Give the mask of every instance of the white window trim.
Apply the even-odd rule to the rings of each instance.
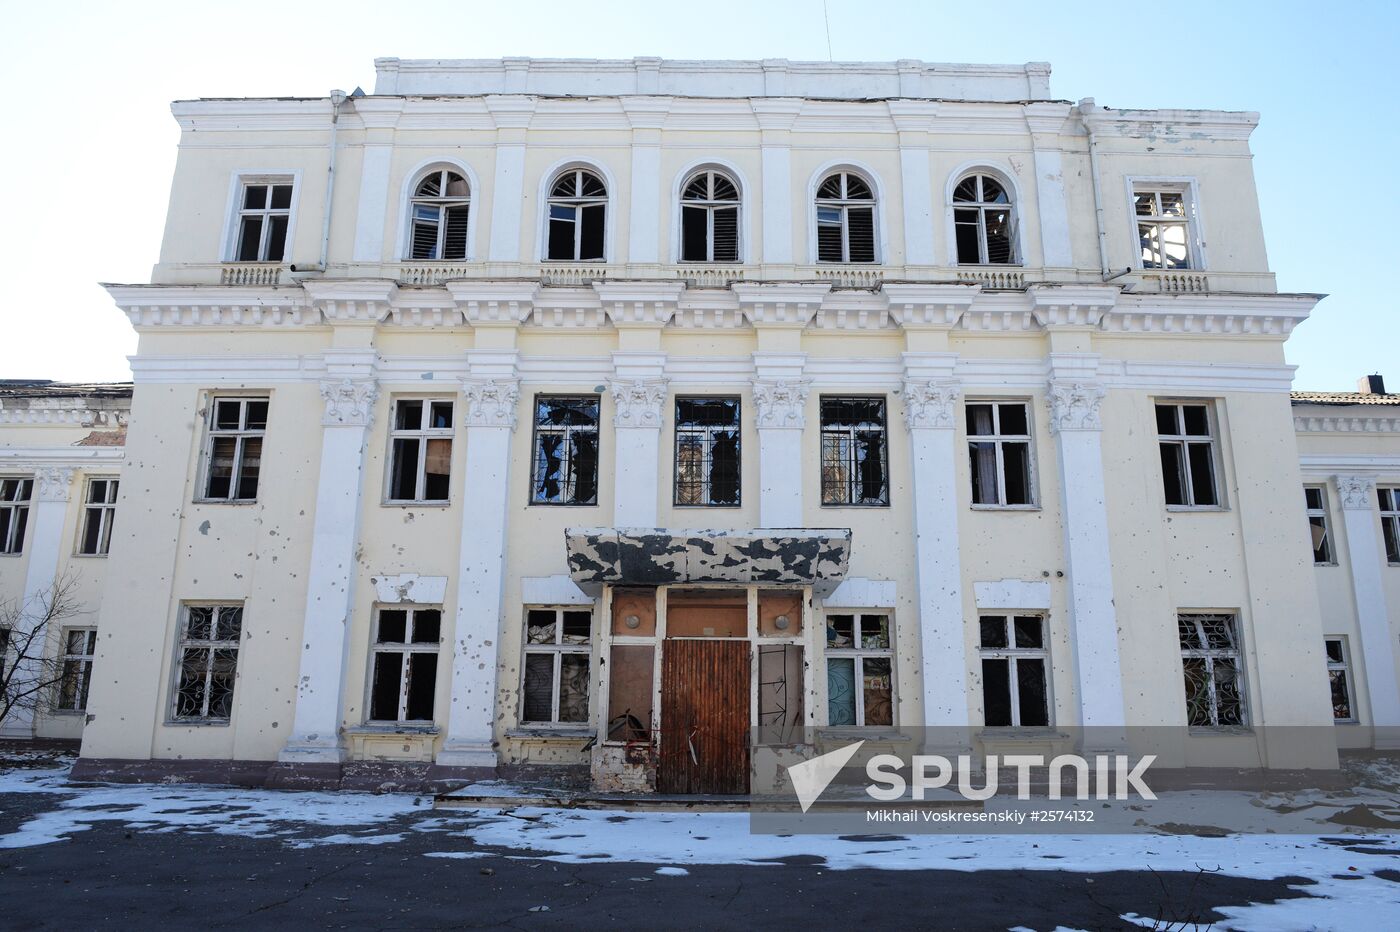
[[[563,731],[587,733],[595,727],[593,721],[599,696],[597,685],[598,667],[597,647],[601,640],[599,628],[602,623],[593,605],[527,605],[521,605],[521,656],[518,692],[517,724],[520,729],[530,731]],[[589,670],[588,713],[582,722],[559,722],[559,706],[561,686],[562,658],[563,654],[580,654],[588,658]],[[526,658],[530,653],[549,654],[553,656],[553,673],[551,703],[551,721],[545,722],[525,719],[526,687]],[[556,613],[556,641],[551,644],[531,644],[528,639],[529,614],[533,611],[552,611]],[[586,645],[562,643],[564,612],[587,612],[590,616],[590,641]]]
[[[118,484],[119,495],[120,476],[112,474],[94,474],[85,477],[82,494],[79,504],[81,511],[77,522],[77,535],[74,545],[73,556],[83,558],[107,558],[110,548],[110,539],[116,506],[115,498],[111,503],[93,503],[88,501],[93,481],[104,481]],[[99,520],[106,525],[106,535],[99,535],[101,539],[107,539],[109,549],[87,554],[82,549],[86,534],[89,516],[89,509],[100,508],[103,514]]]
[[[439,716],[438,691],[443,669],[442,647],[446,617],[441,605],[432,603],[376,603],[372,610],[362,721],[368,727],[393,726],[408,729],[434,729]],[[410,655],[416,653],[430,653],[439,657],[433,690],[433,720],[408,720],[403,717],[407,713],[408,665]],[[381,612],[386,609],[393,611],[401,610],[407,612],[405,636],[411,638],[414,621],[413,614],[422,610],[439,612],[439,639],[432,644],[407,642],[380,644],[378,638]],[[379,653],[397,653],[401,655],[401,672],[398,705],[398,719],[371,719],[376,661]]]
[[[1338,566],[1338,557],[1336,543],[1334,536],[1334,523],[1331,518],[1330,507],[1330,498],[1326,483],[1304,483],[1305,497],[1305,513],[1307,518],[1322,517],[1325,536],[1328,547],[1330,559],[1322,562],[1315,561],[1313,566]],[[1311,489],[1319,490],[1321,498],[1321,507],[1316,510],[1306,506],[1306,491]],[[1309,538],[1308,542],[1315,555],[1317,549],[1311,545],[1311,520],[1307,520],[1307,525]]]
[[[207,497],[208,471],[212,466],[213,441],[215,437],[235,434],[241,437],[255,435],[263,439],[262,456],[266,453],[266,425],[261,431],[223,431],[213,430],[216,402],[220,400],[267,401],[269,406],[268,420],[271,419],[271,394],[212,391],[205,394],[205,412],[198,468],[196,475],[196,486],[192,500],[195,504],[222,504],[237,505],[254,504],[258,500],[257,496],[248,499],[236,497],[238,469],[234,471],[230,481],[230,496],[225,498]],[[259,470],[259,492],[262,491],[263,467],[260,461]],[[242,444],[239,448],[240,457],[236,465],[241,465]]]
[[[1013,724],[1009,726],[985,725],[986,709],[986,683],[982,681],[983,727],[995,731],[1013,729],[1017,731],[1051,729],[1056,727],[1053,663],[1048,613],[1043,610],[978,609],[977,616],[979,624],[977,654],[979,679],[981,675],[981,659],[1009,659],[1010,697]],[[1042,659],[1044,664],[1047,724],[1026,726],[1018,723],[1020,717],[1019,696],[1019,683],[1015,673],[1015,664],[1021,659]],[[1037,617],[1041,624],[1042,648],[1014,648],[1014,621],[1015,617]],[[1002,618],[1008,633],[1008,648],[982,648],[980,642],[980,622],[983,617]]]
[[[561,159],[543,172],[538,189],[536,214],[537,219],[535,256],[539,262],[547,264],[567,263],[582,266],[612,264],[615,260],[614,246],[617,228],[623,215],[623,208],[616,180],[601,162],[586,158],[574,158]],[[604,258],[599,260],[548,259],[548,241],[550,193],[554,184],[563,172],[578,169],[594,172],[602,179],[607,191],[604,231]]]
[[[242,668],[238,661],[242,661],[242,643],[246,627],[246,602],[234,600],[192,600],[178,602],[176,606],[176,618],[168,695],[166,700],[164,724],[168,727],[229,727],[237,710],[237,685],[242,677]],[[237,642],[198,642],[203,643],[234,643],[239,656],[235,664],[234,683],[235,681],[234,702],[228,718],[191,717],[181,718],[176,715],[186,630],[187,612],[190,607],[216,609],[234,606],[244,611]]]
[[[56,684],[51,711],[56,714],[65,715],[86,715],[87,698],[90,698],[90,686],[92,669],[95,658],[95,639],[92,648],[92,653],[72,654],[68,652],[68,641],[70,633],[79,632],[96,634],[97,627],[89,625],[80,625],[61,628],[58,655],[60,667],[60,681]],[[79,694],[85,690],[89,692],[82,706],[77,708],[65,708],[60,706],[64,683],[62,674],[69,661],[75,661],[87,664],[86,670],[80,668],[79,677]]]
[[[1359,724],[1359,711],[1357,703],[1357,692],[1349,640],[1346,635],[1324,635],[1324,657],[1329,675],[1329,696],[1330,694],[1330,671],[1339,670],[1345,673],[1345,679],[1351,716],[1347,718],[1334,718],[1333,723],[1341,725]],[[1341,663],[1334,663],[1327,657],[1325,647],[1326,641],[1340,641],[1343,659]]]
[[[386,433],[386,447],[382,506],[446,507],[451,505],[457,451],[456,434],[456,421],[459,411],[458,396],[442,395],[393,395],[390,400]],[[447,439],[452,441],[452,453],[449,468],[449,487],[448,498],[442,500],[398,499],[392,497],[394,465],[394,440],[416,438],[423,440],[415,484],[415,492],[421,496],[425,490],[426,477],[427,439]],[[398,429],[394,427],[398,404],[403,401],[422,401],[425,419],[429,412],[431,403],[445,401],[452,404],[452,426],[445,428]]]
[[[457,263],[475,261],[478,255],[476,246],[478,217],[481,211],[482,190],[475,172],[466,162],[451,157],[439,156],[421,161],[405,174],[400,193],[396,236],[393,256],[395,261],[409,263]],[[408,259],[412,225],[412,200],[417,186],[431,171],[445,169],[461,173],[469,185],[469,199],[467,241],[467,251],[465,259],[441,260]]]
[[[888,608],[842,608],[833,612],[824,608],[819,619],[820,627],[817,633],[821,640],[822,667],[821,672],[823,701],[819,716],[826,721],[822,728],[825,733],[830,730],[875,728],[890,730],[898,729],[900,722],[900,703],[897,646],[897,632],[895,612]],[[891,694],[891,725],[865,725],[865,717],[862,661],[855,664],[854,690],[856,723],[852,725],[837,725],[830,723],[830,695],[828,661],[832,658],[887,658],[890,662]],[[848,648],[829,648],[826,643],[827,618],[831,615],[851,615],[858,619],[866,614],[886,617],[889,640],[889,648],[864,648],[859,645],[859,623],[857,619],[852,646]]]
[[[808,264],[839,268],[849,266],[857,268],[871,268],[885,265],[890,252],[886,230],[886,191],[879,175],[872,166],[862,162],[848,159],[827,161],[818,167],[808,179],[806,200]],[[837,263],[819,261],[818,254],[817,193],[821,184],[829,175],[839,171],[855,174],[868,184],[874,196],[873,206],[874,212],[875,254],[873,262]]]
[[[707,158],[694,161],[683,167],[673,180],[671,198],[670,263],[699,268],[715,265],[720,266],[746,264],[750,261],[748,245],[752,242],[751,227],[751,216],[755,211],[749,209],[748,194],[752,189],[745,174],[733,162],[721,159]],[[738,189],[739,197],[737,204],[739,210],[738,233],[738,258],[733,262],[683,262],[681,258],[683,242],[681,223],[682,211],[681,195],[687,181],[695,174],[706,170],[719,172],[728,176]]]
[[[1222,512],[1230,510],[1224,468],[1224,455],[1221,424],[1219,413],[1220,400],[1215,398],[1172,397],[1151,397],[1152,412],[1151,427],[1154,446],[1153,451],[1157,458],[1157,471],[1161,474],[1160,451],[1163,436],[1157,430],[1156,405],[1193,405],[1206,407],[1212,456],[1213,473],[1215,479],[1217,504],[1209,505],[1183,504],[1179,505],[1165,504],[1165,483],[1163,487],[1163,501],[1165,510],[1169,512]],[[1186,435],[1173,435],[1169,440],[1192,439]],[[1186,481],[1190,484],[1188,459]],[[1201,442],[1197,436],[1192,442]]]
[[[969,465],[969,493],[970,507],[977,511],[1039,511],[1042,507],[1039,491],[1038,460],[1036,453],[1036,424],[1034,418],[1034,405],[1030,399],[1019,397],[974,396],[965,399],[963,424]],[[1007,442],[1021,442],[1021,435],[975,435],[967,432],[966,417],[967,405],[988,404],[994,406],[1008,404],[1020,404],[1026,409],[1027,433],[1024,438],[1028,446],[1028,486],[1031,502],[1024,504],[1006,504],[1005,473],[1002,445]],[[997,482],[998,503],[978,503],[970,501],[972,493],[970,459],[973,442],[992,442],[996,444]],[[995,424],[999,430],[1000,413],[994,411]]]
[[[302,169],[238,169],[231,173],[226,207],[224,240],[221,254],[223,262],[247,265],[259,263],[237,261],[239,225],[243,185],[251,183],[291,183],[293,187],[283,259],[277,265],[291,265],[294,261],[294,248],[300,195],[302,191]]]
[[[1207,250],[1203,234],[1205,226],[1197,179],[1193,176],[1143,176],[1129,175],[1124,178],[1130,249],[1131,266],[1134,270],[1151,273],[1180,274],[1202,273],[1208,270]],[[1135,194],[1139,188],[1146,191],[1157,190],[1179,191],[1184,194],[1188,228],[1188,247],[1190,251],[1191,268],[1179,270],[1146,268],[1143,264],[1137,229],[1138,219],[1135,210]]]
[[[31,481],[29,497],[22,501],[6,502],[0,503],[0,507],[11,510],[11,518],[7,533],[13,534],[15,524],[13,515],[22,509],[26,514],[25,530],[14,543],[16,545],[11,549],[0,550],[0,558],[24,557],[26,540],[29,535],[32,522],[28,514],[35,502],[34,493],[34,485],[38,483],[35,474],[4,474],[0,476],[0,481],[8,480]]]
[[[1382,533],[1380,544],[1382,550],[1385,554],[1388,566],[1400,566],[1400,563],[1390,561],[1386,546],[1384,534],[1385,526],[1389,523],[1394,526],[1394,534],[1397,540],[1400,540],[1400,485],[1378,484],[1377,490],[1389,490],[1391,499],[1391,509],[1387,510],[1380,507],[1379,495],[1377,495],[1377,507]]]
[[[965,162],[955,168],[949,175],[945,184],[944,201],[945,238],[947,266],[952,269],[989,269],[1000,270],[1025,268],[1031,264],[1028,248],[1027,213],[1022,209],[1025,202],[1023,193],[1009,165],[993,160],[978,159]],[[966,265],[960,266],[958,262],[953,194],[958,184],[968,176],[973,174],[990,175],[1005,186],[1012,200],[1013,221],[1016,232],[1014,245],[1016,261],[1012,263],[981,266]]]

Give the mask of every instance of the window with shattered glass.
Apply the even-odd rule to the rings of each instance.
[[[1378,487],[1377,492],[1384,541],[1388,563],[1392,565],[1400,565],[1400,488]]]
[[[1213,426],[1214,419],[1212,405],[1205,403],[1156,403],[1155,408],[1166,505],[1177,508],[1217,507],[1221,505],[1217,481],[1217,459]]]
[[[454,400],[439,398],[397,398],[394,403],[394,413],[390,433],[390,454],[387,501],[392,502],[445,502],[449,499],[454,428],[453,420]]]
[[[375,614],[368,721],[378,723],[420,723],[433,721],[441,634],[441,608],[425,607],[380,607]]]
[[[593,613],[587,609],[563,607],[528,607],[525,612],[525,638],[522,692],[521,723],[527,725],[581,726],[589,722],[590,676]]]
[[[862,177],[852,172],[840,171],[827,176],[818,187],[816,201],[817,260],[822,263],[872,263],[876,261],[875,199],[870,184]]]
[[[1145,269],[1179,270],[1192,268],[1189,207],[1185,189],[1152,189],[1134,188],[1134,209],[1138,230],[1141,267]]]
[[[213,397],[210,403],[207,417],[204,456],[204,472],[199,501],[256,501],[260,475],[261,458],[269,408],[269,398]]]
[[[681,397],[676,399],[675,436],[675,488],[674,503],[678,506],[736,506],[740,504],[740,402],[738,398]]]
[[[230,604],[189,604],[182,606],[179,642],[177,648],[177,673],[172,715],[174,721],[196,723],[226,723],[231,717],[243,616],[243,606]]]
[[[996,403],[984,401],[968,401],[965,412],[971,471],[973,505],[1012,507],[1035,505],[1032,477],[1029,406],[1025,402]]]
[[[889,501],[885,398],[823,396],[820,401],[821,423],[821,500],[823,505],[888,505]]]
[[[467,258],[470,193],[467,181],[460,173],[440,168],[431,172],[418,183],[411,201],[410,258],[420,260],[461,260]]]
[[[605,230],[607,206],[607,193],[605,183],[592,172],[581,169],[567,169],[555,179],[548,201],[548,218],[546,256],[549,260],[572,261],[595,261],[605,259]]]
[[[1005,185],[990,175],[974,174],[962,179],[955,187],[953,194],[953,212],[957,260],[960,265],[1018,264],[1019,260],[1016,253],[1016,219],[1010,195]]]
[[[1178,630],[1182,656],[1185,696],[1188,725],[1195,727],[1220,728],[1243,727],[1248,724],[1242,655],[1236,617],[1230,614],[1202,614],[1178,615]]]
[[[1328,513],[1326,491],[1323,486],[1308,486],[1304,488],[1305,496],[1305,505],[1309,529],[1310,542],[1313,550],[1315,565],[1329,565],[1336,562],[1330,532],[1330,518]]]
[[[531,503],[536,504],[575,505],[593,505],[597,503],[598,479],[599,395],[583,396],[537,396],[535,402]]]
[[[67,628],[62,631],[62,648],[60,678],[55,706],[62,711],[84,711],[87,707],[91,674],[96,645],[97,633],[96,628]]]
[[[1353,723],[1357,721],[1352,690],[1352,683],[1350,673],[1349,652],[1346,638],[1341,636],[1325,638],[1325,649],[1334,720],[1343,723]]]
[[[29,506],[32,495],[33,479],[27,478],[0,478],[0,554],[12,555],[21,553],[23,549]]]
[[[888,613],[827,614],[826,620],[827,717],[830,726],[890,726],[894,724],[893,702],[894,694],[892,622]]]
[[[685,262],[735,262],[739,260],[739,193],[735,182],[724,173],[705,169],[691,177],[683,187],[681,199],[681,260]]]
[[[112,478],[90,478],[86,485],[85,502],[79,539],[78,554],[92,556],[105,556],[109,552],[119,481]]]
[[[984,717],[986,727],[1044,727],[1050,725],[1049,667],[1044,618],[1034,615],[984,615],[979,618],[979,627]]]

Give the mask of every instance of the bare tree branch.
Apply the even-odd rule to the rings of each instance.
[[[61,650],[52,653],[47,650],[50,638],[55,636],[69,620],[85,614],[77,597],[77,579],[71,575],[64,575],[28,602],[13,599],[0,604],[0,723],[18,711],[36,712],[47,707],[63,679],[64,673]]]

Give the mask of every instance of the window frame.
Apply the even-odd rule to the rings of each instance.
[[[1154,397],[1150,399],[1152,404],[1152,424],[1158,452],[1158,467],[1161,472],[1161,448],[1168,443],[1181,447],[1182,453],[1184,492],[1189,502],[1181,504],[1171,504],[1166,501],[1166,474],[1162,472],[1163,503],[1166,510],[1173,512],[1210,512],[1225,511],[1229,509],[1224,479],[1223,449],[1217,400],[1213,398]],[[1192,443],[1208,443],[1211,450],[1211,463],[1213,486],[1216,502],[1211,504],[1197,504],[1190,466],[1189,447]],[[1208,435],[1194,435],[1183,433],[1185,425],[1182,406],[1204,407],[1206,411]],[[1175,407],[1178,433],[1169,435],[1160,434],[1157,422],[1157,409],[1162,406]]]
[[[63,627],[60,631],[59,655],[60,671],[60,680],[55,686],[51,710],[58,714],[78,715],[86,713],[90,693],[91,675],[96,649],[97,627],[88,625]],[[77,685],[73,691],[77,702],[71,706],[63,705],[69,682],[69,664],[76,664]],[[71,635],[84,634],[84,653],[73,653],[70,648]]]
[[[1191,176],[1125,176],[1127,218],[1132,245],[1131,250],[1133,270],[1152,273],[1200,273],[1207,270],[1206,249],[1202,234],[1203,222],[1197,179]],[[1181,193],[1187,231],[1188,268],[1170,268],[1147,266],[1143,261],[1139,228],[1140,219],[1155,222],[1150,218],[1139,218],[1136,212],[1136,197],[1140,194]],[[1160,198],[1155,202],[1160,206]]]
[[[884,263],[881,204],[881,190],[872,171],[845,163],[824,166],[814,175],[809,197],[810,213],[810,234],[809,238],[810,258],[812,264],[831,267],[845,266],[876,267]],[[872,259],[867,260],[851,260],[850,255],[850,234],[849,211],[853,208],[871,210]],[[839,210],[842,253],[841,260],[821,259],[820,251],[821,211],[823,207]],[[825,198],[819,193],[823,185],[834,175],[841,175],[842,198]],[[848,176],[853,176],[865,184],[871,193],[869,200],[848,197]]]
[[[473,177],[462,167],[451,163],[439,162],[413,172],[410,176],[405,221],[404,241],[399,252],[404,262],[426,263],[447,262],[465,262],[473,259],[473,237],[475,229],[475,199],[476,187]],[[427,206],[436,206],[440,212],[436,222],[435,250],[438,257],[419,258],[413,255],[415,246],[416,210],[420,204]],[[448,208],[465,208],[467,216],[462,257],[444,257],[447,232],[447,212]],[[467,188],[467,195],[458,197],[442,194],[435,196],[417,194],[418,190],[434,174],[443,182],[446,174],[454,174],[461,178]],[[439,190],[447,190],[443,184]]]
[[[1174,618],[1176,624],[1178,655],[1182,663],[1182,684],[1185,691],[1185,659],[1190,658],[1204,659],[1210,690],[1208,694],[1211,724],[1191,724],[1189,698],[1183,691],[1183,705],[1188,729],[1194,732],[1212,734],[1229,734],[1248,733],[1252,731],[1252,706],[1249,695],[1249,682],[1246,666],[1246,652],[1239,612],[1229,610],[1218,610],[1193,609],[1176,611]],[[1233,649],[1189,647],[1180,644],[1180,627],[1182,618],[1194,618],[1198,639],[1202,632],[1201,619],[1222,618],[1229,620],[1235,645]],[[1236,672],[1236,688],[1239,696],[1240,724],[1219,724],[1218,689],[1215,685],[1214,664],[1218,659],[1234,659]]]
[[[173,727],[229,727],[236,710],[237,683],[240,675],[238,664],[242,641],[246,630],[245,601],[214,600],[210,601],[183,601],[178,604],[169,696],[166,705],[165,725]],[[181,717],[178,713],[180,687],[184,653],[186,649],[202,649],[208,651],[204,676],[205,684],[202,708],[206,715]],[[237,640],[201,639],[190,639],[186,637],[189,610],[193,608],[207,608],[212,610],[212,633],[218,633],[219,613],[221,609],[237,609],[240,613],[239,632]],[[210,684],[213,676],[213,653],[217,650],[230,650],[234,651],[233,688],[230,696],[228,717],[208,717]]]
[[[673,413],[672,502],[674,508],[741,508],[743,503],[743,401],[740,395],[675,395],[672,406]],[[703,433],[702,444],[705,452],[702,462],[712,462],[715,433],[729,428],[706,425],[697,429],[681,429],[680,406],[683,401],[734,401],[736,414],[733,429],[736,441],[735,453],[736,467],[736,494],[734,502],[714,502],[709,476],[700,479],[701,492],[709,500],[697,502],[684,502],[680,500],[681,470],[680,457],[683,436],[696,433]]]
[[[456,395],[419,395],[392,395],[389,407],[382,506],[447,507],[452,503],[453,466],[456,453],[455,435],[458,410]],[[415,499],[393,498],[396,457],[396,441],[415,439],[420,441],[420,451],[415,479]],[[428,447],[429,440],[448,440],[449,450],[448,494],[443,499],[426,499]],[[397,413],[400,402],[422,402],[419,428],[397,428]],[[431,418],[432,405],[446,402],[452,408],[447,428],[422,427],[423,423]]]
[[[982,679],[983,720],[985,729],[1043,730],[1055,728],[1055,707],[1048,613],[1042,611],[1020,611],[999,609],[978,612],[978,672]],[[1021,713],[1017,668],[1021,660],[1040,660],[1043,664],[1046,724],[1041,725],[1024,725],[1020,723]],[[1008,690],[1012,723],[1008,725],[991,725],[986,723],[986,699],[987,683],[981,672],[981,661],[1003,659],[1008,660]],[[1021,618],[1034,618],[1040,623],[1041,648],[1021,648],[1015,646],[1015,620]],[[980,628],[982,621],[1000,618],[1007,636],[1007,648],[982,647]]]
[[[1323,553],[1326,559],[1318,560],[1319,547],[1312,545],[1315,566],[1337,566],[1337,556],[1329,505],[1329,498],[1326,484],[1305,483],[1303,487],[1305,511],[1310,539],[1311,537],[1311,528],[1315,527],[1314,519],[1320,520],[1323,533]],[[1317,492],[1320,504],[1315,508],[1307,499],[1310,492]]]
[[[555,168],[545,175],[541,195],[542,210],[540,233],[540,261],[544,263],[611,263],[612,256],[613,199],[615,188],[611,178],[599,166],[589,163],[572,162]],[[573,253],[572,258],[554,258],[550,256],[551,227],[554,206],[574,208]],[[583,207],[603,206],[602,255],[595,258],[579,258],[582,251]],[[568,173],[592,174],[602,185],[605,193],[600,196],[556,196],[552,192],[561,179]],[[576,176],[576,191],[582,191],[582,178]]]
[[[995,269],[1024,267],[1025,261],[1021,240],[1019,201],[1018,190],[1009,180],[1006,173],[986,165],[981,164],[965,168],[952,176],[948,189],[948,214],[950,226],[950,248],[953,268],[988,268]],[[971,210],[977,213],[978,262],[963,262],[960,258],[957,239],[958,221],[957,210]],[[991,262],[987,230],[987,212],[1007,211],[1009,256],[1006,262]],[[1001,187],[1007,198],[1005,205],[984,199],[982,181],[986,177]],[[960,201],[955,198],[957,188],[970,179],[976,179],[977,201]]]
[[[889,469],[889,411],[888,396],[883,394],[866,395],[839,393],[818,396],[818,487],[820,508],[843,508],[847,507],[878,508],[891,506],[891,485]],[[883,501],[851,501],[852,480],[847,480],[847,500],[839,502],[827,502],[825,481],[826,463],[824,456],[825,440],[828,430],[823,421],[823,404],[829,400],[880,401],[882,406],[881,431],[881,453],[883,476]],[[855,428],[845,428],[845,434],[851,441],[854,450]]]
[[[35,475],[0,475],[0,510],[8,512],[9,517],[6,523],[4,537],[0,539],[0,557],[23,557],[29,525],[29,511],[34,502]],[[6,498],[6,487],[15,489],[13,498]]]
[[[375,603],[372,608],[362,721],[365,726],[392,726],[403,729],[435,729],[439,712],[437,702],[442,670],[445,614],[441,605],[433,603]],[[433,716],[428,719],[407,719],[411,659],[414,654],[432,654],[437,657],[432,692]],[[400,654],[400,678],[396,720],[372,718],[377,660],[379,654]],[[386,611],[405,611],[405,635],[407,642],[379,642],[382,613]],[[439,622],[438,639],[433,642],[414,642],[412,638],[416,624],[416,614],[421,611],[437,613]]]
[[[78,522],[78,533],[74,551],[74,556],[105,558],[109,553],[111,536],[120,481],[117,475],[92,475],[85,478],[82,505],[82,514]],[[91,552],[84,550],[94,512],[98,512],[99,529],[97,549]],[[92,500],[94,483],[107,483],[104,501],[96,502]]]
[[[824,699],[822,713],[826,720],[823,730],[850,728],[874,728],[892,730],[899,728],[899,696],[898,665],[896,657],[897,634],[895,612],[889,608],[852,608],[844,607],[834,610],[823,609],[819,634],[822,639],[821,650],[823,661],[822,672],[825,676]],[[867,725],[863,682],[865,659],[883,659],[889,662],[891,705],[891,722],[887,725]],[[832,658],[839,659],[853,658],[854,690],[854,724],[832,724],[830,720],[830,662]],[[868,648],[861,646],[863,621],[866,616],[885,618],[888,637],[888,648]],[[830,626],[828,620],[831,616],[849,616],[853,618],[852,643],[850,647],[830,647],[827,632]]]
[[[251,498],[238,497],[239,479],[244,461],[245,441],[252,436],[262,440],[258,458],[258,492],[262,487],[262,464],[266,454],[267,425],[271,422],[271,394],[210,393],[206,397],[206,408],[200,467],[197,478],[198,483],[193,502],[200,504],[254,504],[258,500],[256,492]],[[235,437],[235,450],[229,483],[229,494],[224,497],[213,497],[208,494],[214,459],[215,442],[219,437]],[[221,402],[236,402],[240,404],[239,428],[216,428],[218,407]],[[246,428],[248,402],[262,402],[267,404],[267,417],[261,429]]]
[[[1352,658],[1348,637],[1344,635],[1324,635],[1324,657],[1328,674],[1330,691],[1333,672],[1341,672],[1347,695],[1347,704],[1350,715],[1346,717],[1336,717],[1334,704],[1333,718],[1334,724],[1360,724],[1357,703],[1357,696],[1351,662]],[[1342,660],[1338,662],[1332,661],[1327,649],[1328,642],[1335,642],[1339,644]]]
[[[532,429],[529,466],[530,471],[527,500],[528,506],[561,507],[597,507],[599,500],[602,471],[602,395],[595,393],[567,393],[539,392],[533,396],[531,410],[531,423]],[[561,429],[539,424],[539,406],[541,401],[547,399],[591,399],[597,407],[598,415],[593,428],[595,439],[595,462],[594,495],[590,501],[553,501],[537,498],[536,490],[539,485],[540,447],[541,427],[548,434],[562,433],[569,442],[570,456],[573,456],[572,434],[587,429],[573,425],[567,425]]]
[[[677,195],[677,244],[675,261],[679,264],[690,265],[739,264],[744,263],[745,245],[743,231],[744,220],[743,201],[743,189],[731,169],[707,165],[682,173]],[[685,254],[685,213],[687,209],[703,210],[706,218],[706,259],[686,259]],[[715,259],[715,215],[717,210],[731,209],[735,211],[735,255],[733,259]],[[687,199],[684,192],[701,176],[705,176],[710,197],[702,199]],[[713,197],[715,176],[721,177],[733,187],[736,197],[730,201]]]
[[[517,726],[529,730],[564,731],[585,733],[592,729],[598,692],[593,679],[599,670],[593,652],[601,637],[599,616],[593,605],[541,604],[524,604],[521,608],[521,656],[519,680],[519,702],[517,710]],[[587,659],[588,669],[587,712],[582,720],[565,722],[559,720],[562,685],[562,668],[564,655],[582,656]],[[552,656],[551,721],[545,722],[526,718],[526,684],[528,657],[532,654]],[[530,643],[529,638],[529,624],[530,612],[551,611],[555,613],[555,640],[551,643]],[[589,641],[585,644],[564,643],[564,613],[589,614]]]
[[[1400,486],[1377,485],[1377,504],[1382,530],[1382,545],[1386,552],[1387,566],[1400,566]]]
[[[222,253],[223,263],[256,264],[275,262],[281,265],[291,264],[292,249],[295,239],[299,200],[302,188],[302,169],[260,169],[236,170],[231,174],[226,212],[226,228]],[[288,221],[284,244],[282,260],[238,260],[242,225],[244,188],[255,184],[290,184],[292,188],[290,204],[287,209]],[[267,224],[264,224],[263,238],[260,243],[265,241]]]
[[[1041,509],[1038,481],[1038,467],[1035,438],[1034,405],[1026,398],[971,397],[964,401],[964,424],[969,460],[970,508],[981,511],[1036,511]],[[1027,448],[1027,490],[1030,502],[1007,504],[1006,499],[1006,472],[1003,446],[1008,443],[1024,443]],[[977,492],[971,466],[974,443],[991,443],[995,446],[997,502],[975,502]],[[992,407],[994,433],[990,434],[972,434],[967,424],[968,407],[975,405],[988,405]],[[1001,433],[1001,410],[1002,405],[1018,405],[1024,408],[1027,432],[1023,435]]]

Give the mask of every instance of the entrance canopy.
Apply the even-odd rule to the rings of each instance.
[[[651,586],[691,583],[764,584],[778,586],[812,586],[818,595],[826,595],[841,582],[848,570],[852,534],[849,529],[786,529],[708,530],[648,528],[569,528],[564,531],[571,578],[585,593],[597,596],[605,584]]]

